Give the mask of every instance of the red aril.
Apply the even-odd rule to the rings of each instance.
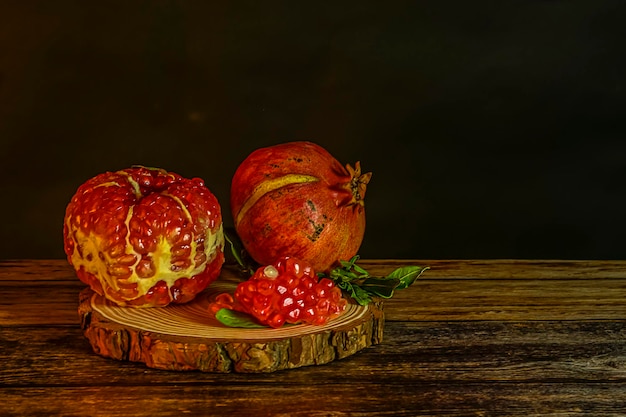
[[[312,267],[305,262],[291,257],[280,257],[272,264],[259,267],[253,275],[247,280],[238,284],[233,295],[226,293],[219,294],[209,306],[210,313],[215,315],[223,308],[246,313],[252,316],[258,323],[276,328],[281,327],[284,323],[322,325],[340,315],[346,309],[348,302],[342,295],[341,289],[328,278],[319,279]]]
[[[221,211],[218,201],[199,178],[188,179],[162,169],[135,167],[119,171],[102,173],[87,181],[79,187],[66,209],[64,225],[64,246],[68,261],[75,268],[78,278],[90,286],[94,291],[120,306],[149,307],[188,302],[218,277],[224,260],[223,250],[224,244]]]
[[[234,174],[231,187],[231,207],[235,228],[246,250],[258,264],[272,264],[279,256],[291,256],[309,262],[316,271],[327,271],[339,260],[352,258],[357,252],[363,240],[365,229],[364,195],[372,173],[362,174],[359,162],[353,167],[349,164],[344,167],[325,149],[311,142],[290,142],[256,150],[243,161]]]

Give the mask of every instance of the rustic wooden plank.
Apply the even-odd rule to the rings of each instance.
[[[626,261],[537,261],[515,260],[387,261],[367,260],[362,263],[370,272],[384,274],[401,265],[411,264],[432,266],[417,283],[386,302],[387,321],[382,343],[330,364],[266,374],[210,374],[199,372],[172,372],[150,369],[142,364],[109,360],[93,353],[78,324],[78,293],[83,287],[64,260],[0,261],[0,391],[0,415],[179,415],[183,414],[262,415],[306,416],[337,415],[449,416],[482,415],[570,415],[577,414],[619,416],[626,407],[626,310]]]
[[[626,280],[596,278],[592,279],[578,279],[571,280],[535,279],[520,280],[516,279],[477,279],[449,280],[421,279],[407,289],[396,292],[393,298],[385,301],[386,319],[391,321],[402,320],[418,321],[427,320],[533,320],[621,319],[626,317]]]
[[[422,277],[430,279],[530,279],[578,279],[603,278],[626,279],[626,261],[616,260],[534,260],[512,259],[461,260],[387,260],[364,259],[358,262],[372,274],[384,275],[399,267],[406,265],[414,265],[427,266],[431,267]]]
[[[577,278],[572,280],[534,279],[474,279],[437,279],[423,278],[407,289],[397,292],[392,299],[385,301],[385,314],[388,321],[408,320],[412,321],[471,320],[570,320],[583,319],[614,320],[626,317],[626,279]],[[78,293],[86,286],[77,280],[64,283],[39,281],[37,285],[20,285],[4,282],[0,283],[0,292],[3,296],[0,302],[0,320],[4,325],[65,324],[77,324]]]
[[[48,325],[76,325],[80,323],[80,319],[78,315],[78,295],[85,285],[79,282],[50,283],[49,281],[37,281],[39,285],[13,285],[5,286],[6,282],[0,282],[0,292],[2,296],[0,300],[0,322],[3,326]]]
[[[153,370],[141,364],[103,358],[95,355],[77,327],[35,328],[1,328],[0,336],[0,387],[51,386],[88,386],[92,384],[113,385],[123,382],[128,385],[149,385],[154,381],[173,385],[202,383],[247,384],[251,386],[268,383],[288,385],[323,385],[338,378],[349,384],[360,387],[366,375],[370,384],[409,384],[413,381],[452,381],[474,383],[485,381],[516,382],[574,382],[595,384],[610,381],[626,383],[626,321],[550,322],[487,322],[388,323],[382,344],[370,347],[354,355],[323,366],[308,367],[266,375],[208,374],[193,371],[181,372]]]
[[[386,260],[364,259],[358,262],[373,274],[385,275],[396,268],[405,265],[419,265],[431,267],[423,277],[431,279],[439,278],[452,279],[476,278],[489,279],[525,279],[529,278],[542,279],[578,279],[603,278],[626,279],[626,261],[616,260],[527,260],[505,259],[479,260]],[[0,281],[9,281],[13,280],[22,281],[27,277],[28,281],[49,280],[76,280],[74,273],[65,259],[51,259],[47,260],[0,260]]]
[[[3,415],[26,417],[48,415],[79,416],[137,416],[141,415],[160,416],[200,415],[309,417],[357,415],[396,416],[402,417],[433,416],[502,415],[512,416],[525,415],[559,416],[576,414],[606,416],[622,416],[626,405],[626,385],[605,383],[585,385],[568,383],[425,383],[417,380],[411,383],[380,385],[367,383],[367,379],[357,388],[336,378],[323,384],[279,386],[270,383],[258,386],[212,383],[179,386],[155,385],[148,387],[129,386],[122,383],[118,386],[101,386],[96,384],[84,387],[42,387],[4,388],[0,410]]]
[[[5,305],[0,305],[0,322],[2,326],[36,326],[76,325],[81,322],[77,314],[77,306],[62,301],[60,302],[36,303],[38,302],[23,303],[19,305],[19,309],[13,305],[9,306]]]
[[[25,283],[30,282],[58,280],[68,280],[72,281],[77,279],[71,267],[65,259],[43,259],[41,260],[0,260],[0,282],[5,281],[16,281]]]

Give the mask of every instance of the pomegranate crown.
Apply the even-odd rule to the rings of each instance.
[[[343,187],[351,193],[352,197],[348,204],[357,204],[364,205],[364,199],[367,188],[367,185],[370,181],[372,176],[372,172],[362,173],[360,161],[357,161],[353,168],[351,164],[346,164],[346,169],[350,177],[350,181]]]

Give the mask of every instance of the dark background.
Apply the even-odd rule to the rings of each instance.
[[[0,0],[0,258],[62,258],[62,224],[65,206],[80,183],[99,173],[139,164],[162,167],[187,176],[201,176],[222,203],[226,224],[232,224],[228,205],[230,180],[238,164],[255,148],[292,140],[313,140],[326,148],[343,163],[358,161],[374,174],[367,196],[368,227],[360,255],[370,258],[530,258],[615,259],[624,258],[626,154],[626,48],[626,1],[338,1],[328,2],[94,1]]]

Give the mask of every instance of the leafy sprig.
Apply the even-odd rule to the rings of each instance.
[[[328,273],[319,273],[318,277],[327,277],[334,281],[336,285],[353,298],[359,305],[366,305],[371,302],[373,297],[391,298],[395,291],[407,288],[414,283],[425,270],[429,269],[429,267],[415,266],[403,266],[382,277],[370,275],[368,271],[356,263],[361,258],[357,255],[347,261],[345,260],[340,260],[340,266],[333,269]]]
[[[318,272],[318,277],[328,277],[346,294],[351,297],[360,305],[366,305],[372,301],[373,297],[379,297],[387,299],[393,297],[395,291],[407,288],[415,282],[429,267],[419,266],[401,266],[385,276],[373,276],[357,263],[361,256],[357,255],[348,260],[340,260],[339,265],[328,272]],[[226,228],[224,235],[229,249],[226,253],[227,260],[236,265],[243,276],[251,276],[259,266],[248,254],[234,228]],[[231,321],[230,326],[234,325],[233,317],[224,317],[225,321]]]

